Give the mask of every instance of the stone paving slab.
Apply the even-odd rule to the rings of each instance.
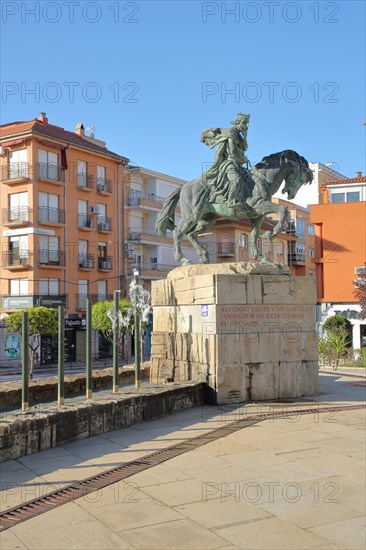
[[[365,485],[361,482],[365,468],[363,452],[365,441],[365,409],[343,410],[331,416],[327,413],[294,417],[273,418],[257,423],[182,455],[18,525],[0,534],[0,550],[48,548],[85,548],[198,549],[202,548],[235,549],[273,549],[356,550],[365,548]],[[101,471],[130,456],[142,456],[155,447],[168,446],[233,420],[239,409],[220,409],[201,407],[80,442],[75,442],[0,465],[5,481],[16,485],[1,494],[2,503],[21,502],[26,488],[42,490],[49,485],[85,478],[85,472],[92,468]],[[330,393],[335,394],[336,401],[344,405],[362,402],[358,387],[351,388],[324,374],[322,380],[323,402],[328,402]],[[252,404],[248,409],[254,419],[255,409]]]

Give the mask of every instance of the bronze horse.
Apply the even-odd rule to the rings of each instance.
[[[198,235],[207,231],[215,222],[219,218],[228,218],[232,220],[250,219],[252,228],[249,240],[249,246],[254,259],[268,261],[258,246],[259,230],[266,216],[272,213],[279,214],[279,220],[272,232],[268,231],[262,236],[267,239],[272,239],[282,231],[284,227],[289,214],[288,208],[270,201],[285,180],[283,193],[287,193],[288,199],[293,199],[302,185],[312,182],[313,174],[306,159],[294,151],[286,150],[265,157],[251,169],[243,180],[244,192],[244,200],[241,206],[232,207],[222,202],[210,203],[209,198],[211,189],[204,175],[173,191],[165,201],[161,215],[155,226],[156,232],[165,237],[167,229],[173,231],[175,259],[184,265],[191,264],[190,260],[183,255],[181,245],[182,238],[185,234],[194,247],[203,263],[209,263],[208,251],[199,243]],[[174,212],[180,199],[181,220],[177,227],[174,222]]]

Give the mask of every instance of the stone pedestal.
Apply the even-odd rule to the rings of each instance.
[[[266,400],[316,395],[318,391],[317,339],[315,321],[316,290],[314,277],[292,277],[286,265],[250,262],[207,265],[181,266],[170,272],[166,280],[152,282],[153,328],[151,362],[151,381],[155,383],[191,380],[208,383],[211,402],[219,404],[253,400]]]

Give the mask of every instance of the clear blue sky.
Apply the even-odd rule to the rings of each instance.
[[[202,164],[212,162],[213,152],[200,142],[201,131],[205,128],[228,125],[238,112],[251,113],[248,156],[254,163],[267,154],[288,148],[295,149],[310,161],[335,162],[343,174],[352,177],[356,169],[365,172],[365,68],[365,3],[361,1],[234,2],[166,1],[61,1],[19,2],[2,0],[1,76],[3,83],[1,102],[1,121],[30,120],[45,110],[51,123],[73,131],[76,122],[94,123],[97,138],[106,140],[110,149],[128,157],[132,163],[191,180],[201,172]]]

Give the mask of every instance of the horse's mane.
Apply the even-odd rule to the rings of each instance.
[[[309,168],[308,161],[293,150],[284,150],[284,151],[276,153],[266,156],[258,163],[254,167],[258,169],[274,168],[281,165],[286,159],[305,166]]]

